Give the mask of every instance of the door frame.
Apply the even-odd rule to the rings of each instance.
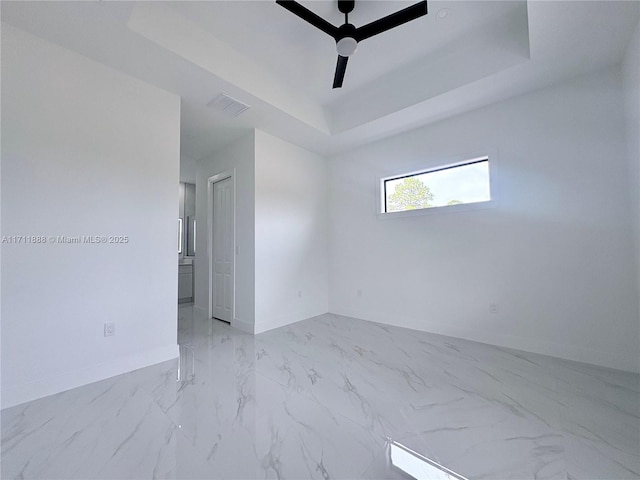
[[[208,233],[207,248],[209,273],[208,304],[209,304],[208,315],[209,319],[213,318],[213,295],[214,291],[213,276],[214,265],[213,250],[213,227],[214,223],[213,194],[213,185],[218,182],[231,178],[233,190],[232,203],[233,237],[232,248],[232,265],[233,279],[232,286],[233,290],[232,307],[232,321],[235,321],[236,303],[236,204],[236,168],[233,169],[221,172],[208,178],[207,184],[208,186],[208,204],[207,209]]]

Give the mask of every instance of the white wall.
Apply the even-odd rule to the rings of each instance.
[[[235,318],[232,325],[243,330],[253,332],[255,313],[255,192],[255,153],[254,132],[250,131],[243,137],[208,158],[204,158],[197,163],[196,199],[197,241],[195,264],[195,304],[200,313],[207,316],[209,308],[209,286],[207,249],[199,246],[206,246],[208,241],[208,217],[210,213],[208,202],[208,178],[223,172],[235,170],[236,200],[236,244],[237,248],[235,285],[236,303]]]
[[[196,184],[197,165],[197,161],[192,158],[182,154],[180,157],[180,172],[179,176],[180,182]]]
[[[255,190],[255,274],[256,312],[255,329],[257,333],[325,313],[328,309],[327,193],[327,163],[324,158],[261,131],[256,131]]]
[[[637,298],[640,305],[640,22],[627,49],[623,64],[625,117],[627,138],[627,150],[630,166],[631,198],[633,226],[634,228],[636,268],[638,287]],[[636,361],[640,362],[640,358]]]
[[[260,131],[256,130],[211,156],[197,162],[196,208],[198,225],[207,225],[209,213],[207,183],[211,176],[236,169],[236,312],[232,325],[246,331],[257,333],[328,312],[327,281],[328,277],[327,254],[326,159]],[[204,315],[208,315],[209,299],[208,259],[206,250],[197,249],[195,262],[196,308]],[[197,245],[207,245],[208,226],[197,230]]]
[[[2,235],[124,235],[130,240],[125,244],[26,244],[2,245],[2,407],[6,407],[176,357],[177,279],[176,232],[180,105],[180,98],[4,24],[2,32]],[[116,322],[116,336],[104,338],[103,323]]]
[[[330,312],[629,370],[638,370],[638,305],[631,228],[620,70],[615,68],[518,97],[334,157],[329,163],[330,273]],[[411,218],[377,220],[375,213],[376,177],[390,173],[416,170],[458,154],[490,152],[498,152],[499,203],[495,208],[461,213],[443,213]],[[489,303],[498,303],[499,313],[489,314]]]

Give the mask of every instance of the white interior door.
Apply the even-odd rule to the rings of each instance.
[[[227,178],[213,184],[213,193],[212,252],[213,260],[212,265],[213,269],[212,276],[212,317],[229,322],[233,319],[234,281],[234,196],[232,178]]]

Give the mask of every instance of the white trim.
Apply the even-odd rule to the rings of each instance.
[[[292,311],[283,315],[275,316],[269,316],[268,321],[264,321],[256,324],[254,328],[254,333],[258,334],[278,328],[291,325],[295,323],[322,315],[328,313],[327,305],[319,309],[317,308],[309,308],[304,311]]]
[[[192,306],[194,310],[194,314],[195,313],[203,318],[207,318],[207,308],[201,306],[194,303]]]
[[[482,328],[477,329],[453,325],[444,321],[432,321],[421,318],[388,313],[377,310],[371,311],[352,308],[333,308],[330,313],[337,315],[359,319],[376,323],[431,333],[493,346],[526,352],[618,370],[636,373],[640,373],[637,363],[630,363],[616,352],[597,350],[569,344],[537,339],[525,336],[518,336],[503,332],[490,331]]]
[[[65,372],[61,374],[43,378],[12,386],[4,387],[2,393],[2,409],[6,408],[89,384],[133,371],[142,368],[174,359],[179,357],[179,348],[177,344],[157,348],[143,352],[124,356],[115,360]]]
[[[481,152],[475,152],[445,157],[435,157],[431,159],[425,159],[419,167],[414,160],[410,165],[398,166],[381,176],[376,177],[375,195],[375,214],[379,220],[384,220],[402,218],[465,212],[497,207],[499,197],[498,186],[498,160],[497,149],[492,148]],[[491,201],[449,205],[396,212],[384,212],[383,181],[403,176],[424,173],[442,168],[453,167],[484,158],[488,158]]]
[[[241,320],[235,317],[231,323],[231,326],[236,329],[247,333],[254,334],[255,334],[254,325],[253,323],[248,322]]]
[[[208,319],[213,318],[213,184],[231,178],[233,187],[233,204],[232,208],[233,228],[233,288],[232,311],[232,323],[235,318],[236,306],[236,209],[236,168],[221,172],[208,178],[207,184],[208,186],[208,203],[207,207],[208,235],[207,249],[208,261],[208,277],[209,281],[208,296]]]

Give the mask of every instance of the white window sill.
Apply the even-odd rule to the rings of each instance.
[[[378,220],[386,220],[399,218],[416,217],[428,215],[440,215],[445,214],[466,212],[494,208],[496,205],[496,200],[494,199],[488,201],[453,205],[449,205],[419,209],[394,212],[381,212],[377,213]]]

